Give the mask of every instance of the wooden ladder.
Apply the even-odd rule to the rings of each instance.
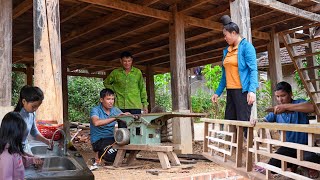
[[[317,32],[317,28],[320,28],[320,24],[320,23],[315,23],[317,24],[313,24],[297,28],[285,31],[279,33],[280,37],[282,38],[289,55],[292,60],[296,70],[298,73],[309,97],[310,97],[310,101],[314,104],[315,108],[315,112],[319,117],[320,113],[320,91],[319,89],[320,77],[318,77],[318,73],[320,69],[320,49],[316,51],[315,44],[318,43],[320,47],[320,29],[319,30],[319,35]]]

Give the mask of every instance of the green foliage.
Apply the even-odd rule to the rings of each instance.
[[[206,86],[210,89],[216,90],[218,87],[222,74],[222,68],[219,66],[215,66],[212,68],[211,64],[207,64],[209,65],[205,65],[203,70],[202,71],[206,80]]]
[[[202,89],[198,89],[195,95],[191,96],[191,99],[192,111],[196,113],[207,113],[209,116],[209,118],[213,118],[222,119],[224,118],[225,104],[225,98],[219,98],[218,102],[217,104],[213,104],[211,100],[211,96],[213,95],[208,92],[203,91]]]
[[[154,76],[155,90],[155,101],[156,105],[162,107],[167,111],[172,111],[172,101],[170,88],[170,82],[171,78],[170,73],[167,73],[163,74],[158,74]]]
[[[273,106],[272,105],[272,98],[271,81],[270,80],[263,82],[263,81],[261,82],[260,87],[257,91],[256,98],[257,96],[257,114],[258,118],[265,117],[267,114],[267,112],[265,112],[266,108]]]
[[[20,91],[21,88],[26,84],[25,80],[26,75],[22,72],[12,72],[12,98],[11,105],[14,106],[16,105],[19,99]],[[18,64],[14,64],[13,67],[19,68],[23,68],[24,66],[25,65]]]
[[[217,103],[213,105],[211,100],[212,94],[207,93],[202,91],[203,90],[198,90],[196,94],[196,96],[200,96],[198,97],[192,97],[192,107],[194,112],[199,111],[197,110],[202,109],[198,107],[202,107],[203,112],[208,113],[210,118],[224,119],[225,114],[226,98],[222,94]],[[212,67],[211,64],[205,65],[202,71],[204,75],[206,82],[206,86],[210,89],[214,91],[218,88],[222,74],[222,70],[221,66],[216,66]],[[204,104],[200,106],[199,104],[203,104],[202,103]]]
[[[70,122],[71,121],[84,122],[89,122],[90,114],[90,110],[99,103],[99,92],[104,88],[102,79],[93,78],[79,77],[69,77],[68,80],[68,93],[69,109],[68,107],[69,115],[68,113]]]

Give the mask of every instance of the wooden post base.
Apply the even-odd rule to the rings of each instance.
[[[131,151],[126,161],[128,165],[132,163],[132,162],[135,158],[137,153],[140,151],[144,151],[157,152],[158,157],[160,161],[162,168],[163,169],[167,169],[171,168],[171,163],[173,167],[174,166],[180,166],[181,164],[177,156],[173,151],[173,147],[171,146],[162,146],[138,145],[123,145],[125,146],[114,145],[112,148],[117,149],[117,153],[113,166],[116,167],[120,167],[124,159],[125,154],[126,150],[130,150]]]

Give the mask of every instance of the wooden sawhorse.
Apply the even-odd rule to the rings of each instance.
[[[135,159],[138,152],[141,151],[157,152],[158,157],[160,161],[162,168],[163,169],[167,169],[171,168],[171,163],[173,167],[174,166],[180,166],[181,164],[175,152],[173,152],[173,147],[171,146],[150,145],[125,145],[121,146],[117,145],[113,145],[113,149],[117,149],[117,153],[113,166],[116,167],[120,167],[124,159],[126,153],[126,149],[131,151],[128,158],[127,159],[127,164],[129,164]]]

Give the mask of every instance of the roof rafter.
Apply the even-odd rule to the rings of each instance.
[[[33,4],[33,0],[24,0],[24,1],[17,5],[13,10],[13,14],[12,18],[15,19],[22,15],[23,14],[31,8],[32,8]]]
[[[248,0],[253,3],[271,8],[289,14],[299,17],[309,20],[313,21],[320,22],[320,15],[301,9],[295,7],[275,0]]]
[[[120,10],[123,11],[131,13],[154,18],[168,21],[172,19],[172,15],[170,12],[154,9],[155,8],[146,7],[132,3],[125,2],[120,0],[107,0],[109,1],[101,0],[78,0],[80,1],[102,6]],[[212,21],[204,19],[201,19],[189,16],[185,16],[185,19],[184,17],[186,23],[193,26],[205,28],[215,30],[220,32],[222,29],[222,25],[219,23]],[[253,36],[259,39],[269,39],[270,37],[269,33],[253,31],[252,36]]]

